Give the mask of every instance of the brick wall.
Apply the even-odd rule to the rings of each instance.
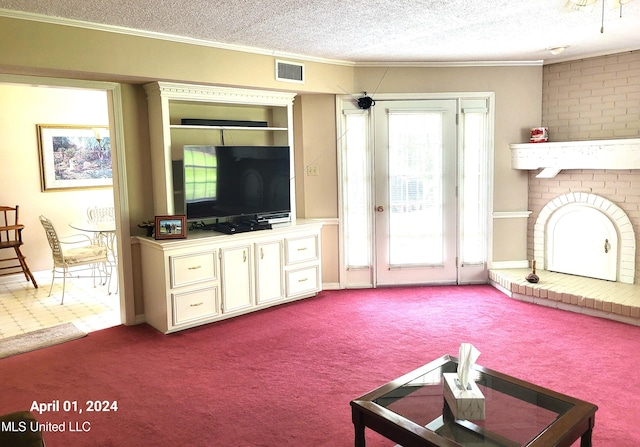
[[[543,97],[542,124],[549,128],[550,141],[564,141],[633,138],[640,138],[640,50],[612,55],[544,66],[543,72]],[[528,222],[528,258],[533,259],[533,228],[540,211],[551,199],[569,192],[587,192],[602,196],[615,203],[626,212],[633,225],[636,236],[636,284],[640,284],[640,170],[563,170],[553,179],[536,179],[537,170],[529,173],[529,208],[532,212]]]
[[[600,57],[548,65],[543,67],[543,94],[542,125],[549,128],[550,141],[566,141],[600,139],[633,138],[640,138],[640,50]]]

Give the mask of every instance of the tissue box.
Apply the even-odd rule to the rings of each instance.
[[[455,418],[463,420],[485,420],[485,400],[484,396],[474,381],[469,381],[467,390],[462,390],[456,382],[458,379],[458,373],[443,373],[443,390],[445,399]]]

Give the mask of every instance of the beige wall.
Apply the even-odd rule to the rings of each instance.
[[[113,188],[74,190],[58,190],[42,192],[38,144],[37,124],[73,125],[108,125],[107,98],[105,91],[96,91],[58,88],[40,88],[27,86],[0,84],[0,164],[2,171],[0,178],[0,204],[11,206],[20,205],[20,221],[26,227],[23,233],[24,246],[22,250],[32,271],[50,271],[52,264],[51,252],[44,231],[37,217],[42,214],[51,219],[61,236],[78,233],[67,225],[73,221],[86,219],[86,211],[89,206],[113,206]],[[0,257],[8,257],[4,249]]]
[[[596,140],[597,139],[640,138],[640,51],[636,51],[545,66],[543,82],[543,125],[549,126],[550,141]],[[532,212],[528,224],[528,258],[533,259],[533,229],[540,212],[547,203],[554,198],[570,192],[587,192],[604,197],[621,207],[632,222],[636,236],[636,246],[640,248],[640,170],[565,170],[552,179],[536,179],[537,170],[529,173],[529,207]],[[640,250],[636,250],[636,283],[640,283]]]
[[[334,95],[312,95],[308,94],[297,97],[295,101],[295,106],[298,110],[296,114],[300,122],[293,122],[296,129],[296,135],[295,148],[302,148],[296,152],[296,174],[297,184],[304,193],[297,200],[299,205],[298,216],[308,218],[334,218],[338,216],[336,126],[335,113],[336,104]],[[312,167],[317,175],[313,175],[304,167]]]
[[[34,70],[40,75],[138,83],[157,80],[174,81],[295,91],[300,90],[300,84],[275,81],[275,57],[187,44],[67,26],[0,17],[0,40],[3,44],[3,49],[0,53],[0,68],[5,72],[28,74]],[[304,91],[319,92],[343,92],[339,87],[351,92],[353,85],[353,70],[348,66],[305,62],[306,76]]]
[[[153,194],[151,184],[151,157],[149,147],[149,125],[148,121],[146,97],[143,87],[138,85],[121,84],[126,162],[127,191],[129,200],[129,211],[131,234],[136,235],[143,233],[137,226],[138,223],[149,220],[154,218],[153,203]]]

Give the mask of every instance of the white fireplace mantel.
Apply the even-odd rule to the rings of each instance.
[[[543,169],[536,177],[541,178],[552,178],[563,169],[640,169],[640,139],[616,139],[614,140],[604,140],[510,144],[512,165],[512,169],[529,170]]]

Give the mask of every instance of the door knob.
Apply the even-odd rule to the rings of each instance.
[[[376,212],[384,212],[384,210],[383,206],[378,206],[375,208]]]

